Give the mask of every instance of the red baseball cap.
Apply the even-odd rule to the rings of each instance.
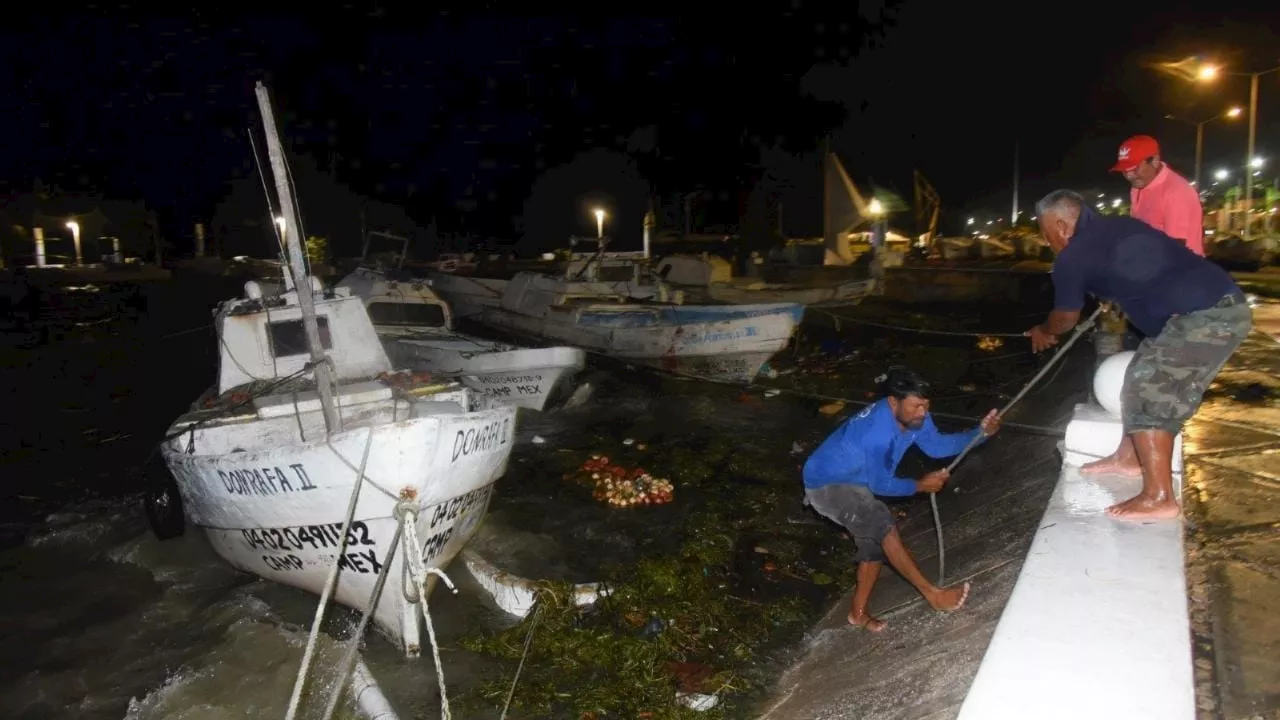
[[[1111,168],[1111,172],[1125,172],[1135,168],[1148,159],[1160,153],[1159,145],[1153,137],[1145,135],[1136,135],[1127,140],[1119,147],[1117,163]]]

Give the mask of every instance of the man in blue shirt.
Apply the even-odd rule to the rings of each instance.
[[[1080,194],[1061,189],[1043,198],[1036,206],[1041,232],[1057,254],[1052,271],[1056,303],[1046,322],[1027,331],[1036,353],[1055,345],[1058,337],[1078,324],[1086,293],[1118,303],[1128,318],[1145,336],[1126,371],[1121,396],[1125,437],[1113,455],[1082,467],[1081,474],[1117,474],[1143,478],[1142,492],[1107,509],[1113,517],[1135,520],[1177,518],[1181,511],[1172,489],[1172,453],[1175,435],[1199,407],[1206,389],[1252,328],[1252,314],[1243,294],[1225,271],[1188,249],[1184,244],[1132,217],[1104,217],[1093,212]]]
[[[905,368],[893,368],[882,378],[884,397],[838,427],[809,457],[803,469],[806,505],[846,529],[856,545],[854,558],[858,563],[856,587],[848,619],[851,624],[878,633],[886,624],[866,612],[869,598],[885,559],[939,611],[959,610],[967,598],[970,585],[941,589],[927,580],[904,545],[887,506],[874,496],[909,496],[919,492],[939,492],[949,477],[945,470],[931,472],[918,481],[895,477],[895,471],[909,447],[914,444],[934,458],[957,456],[974,438],[991,436],[1000,428],[997,412],[993,409],[976,429],[964,433],[940,434],[929,414],[928,386],[917,374]]]

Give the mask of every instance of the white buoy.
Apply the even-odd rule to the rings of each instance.
[[[1094,395],[1099,405],[1112,415],[1119,416],[1121,412],[1121,395],[1126,371],[1134,356],[1135,351],[1124,351],[1110,356],[1100,364],[1095,373],[1093,384]]]

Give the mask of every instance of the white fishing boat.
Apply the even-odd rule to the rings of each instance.
[[[455,332],[451,309],[431,288],[425,280],[368,268],[359,268],[339,283],[363,301],[376,331],[395,367],[428,372],[436,379],[451,378],[506,405],[542,411],[550,398],[567,396],[577,375],[585,366],[586,353],[578,348],[565,346],[526,348]]]
[[[485,514],[495,481],[504,473],[513,444],[516,409],[491,403],[459,383],[434,383],[407,373],[395,373],[362,301],[342,287],[326,291],[307,271],[298,234],[286,231],[298,223],[279,142],[270,118],[264,87],[258,89],[283,219],[280,224],[289,264],[284,288],[254,281],[245,283],[245,296],[222,303],[214,315],[220,355],[217,383],[173,423],[159,449],[173,479],[147,495],[148,515],[157,534],[172,535],[183,520],[203,530],[215,552],[232,565],[257,576],[326,596],[331,573],[337,574],[332,599],[370,614],[375,625],[411,656],[419,653],[423,604],[436,576],[430,575],[421,592],[405,576],[444,567],[465,544]],[[382,593],[381,576],[392,580]]]
[[[684,305],[660,302],[673,295],[661,281],[645,284],[647,299],[621,294],[616,283],[570,279],[522,271],[505,287],[500,305],[484,309],[482,321],[491,327],[525,336],[571,344],[616,359],[689,376],[724,382],[742,383],[751,381],[772,356],[786,347],[802,319],[805,306],[793,303],[742,305]]]
[[[497,306],[500,302],[502,294],[509,280],[504,278],[494,278],[463,275],[445,271],[431,270],[426,273],[434,291],[448,302],[454,318],[479,321],[485,308]]]

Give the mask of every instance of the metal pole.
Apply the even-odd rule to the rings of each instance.
[[[1200,183],[1202,163],[1203,137],[1204,124],[1209,121],[1204,121],[1197,124],[1196,147],[1194,177],[1194,183],[1198,193],[1202,189]]]
[[[1249,242],[1251,233],[1252,195],[1253,184],[1252,179],[1252,165],[1255,149],[1256,122],[1259,81],[1260,73],[1252,73],[1251,77],[1249,119],[1248,147],[1245,168],[1245,220],[1243,238],[1245,242]]]
[[[295,230],[285,234],[289,264],[301,312],[315,378],[328,433],[332,434],[340,428],[340,419],[334,405],[329,367],[324,354],[316,320],[314,297],[309,276],[305,274],[305,263],[300,236],[296,229],[300,227],[290,186],[281,142],[276,127],[267,89],[260,80],[254,89],[263,119],[269,157],[278,195],[278,204],[284,216],[286,227]]]
[[[1011,228],[1016,226],[1018,215],[1018,200],[1019,160],[1019,154],[1020,144],[1015,142],[1014,166],[1013,175],[1013,186],[1012,207],[1010,225]]]

